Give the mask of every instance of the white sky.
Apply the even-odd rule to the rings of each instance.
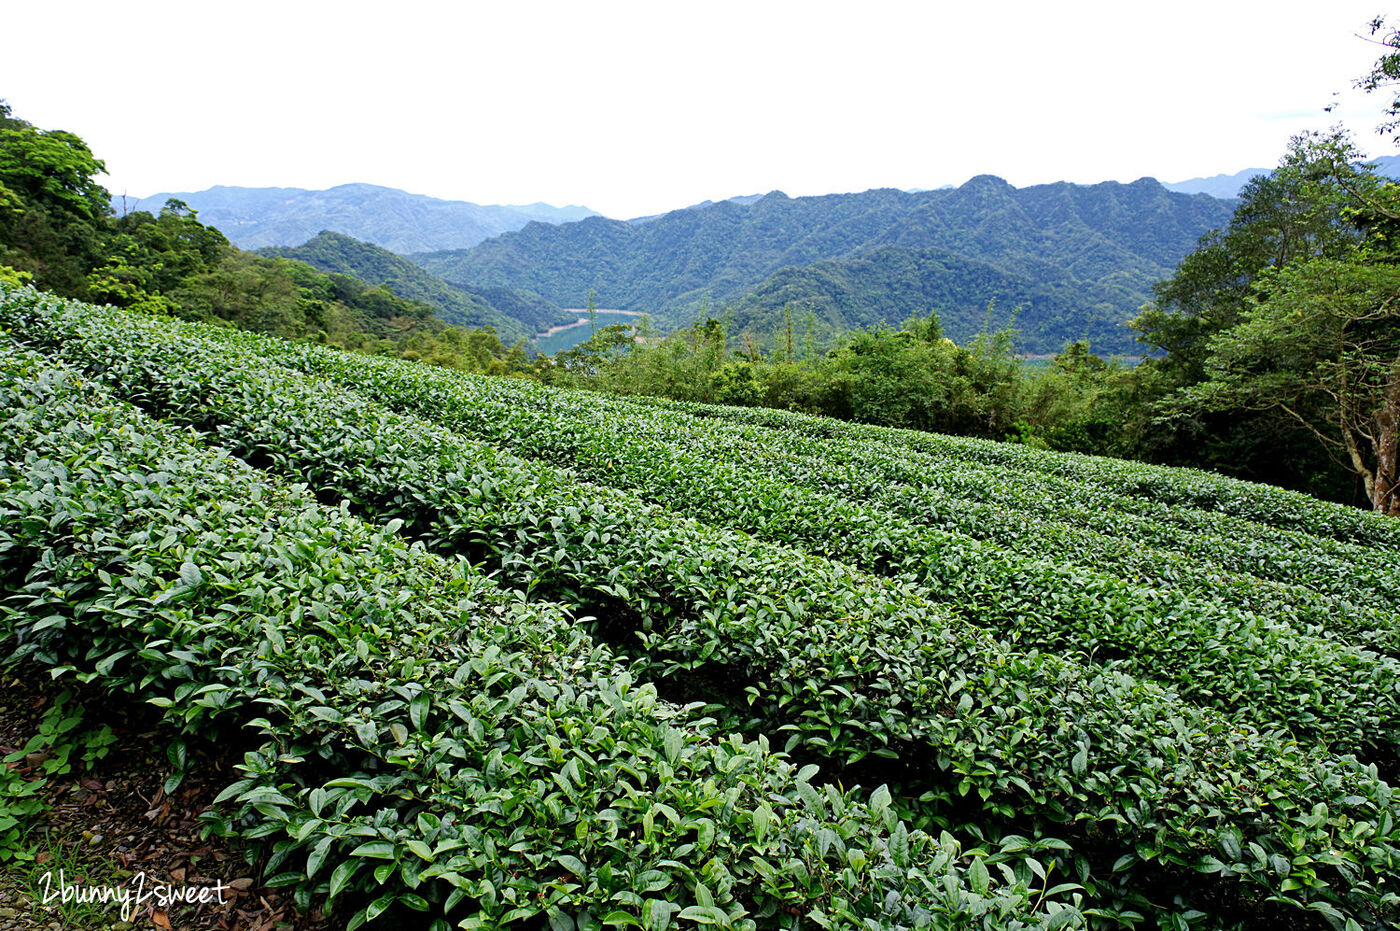
[[[108,165],[107,188],[137,196],[226,185],[320,188],[357,181],[480,203],[584,204],[616,218],[654,213],[708,199],[780,189],[794,196],[892,187],[929,188],[991,172],[1019,186],[1062,180],[1088,183],[1151,176],[1167,181],[1276,164],[1291,134],[1344,121],[1372,156],[1400,151],[1371,132],[1382,102],[1349,89],[1377,58],[1377,48],[1357,37],[1378,12],[1379,0],[1108,2],[782,2],[711,0],[704,2],[471,2],[246,0],[240,3],[16,1],[0,20],[0,93],[20,119],[79,134]],[[1338,91],[1341,109],[1322,113]]]

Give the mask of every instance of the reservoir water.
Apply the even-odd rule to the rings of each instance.
[[[594,330],[613,324],[637,324],[643,315],[639,312],[610,309],[595,310],[592,327],[586,309],[570,308],[566,312],[577,315],[577,319],[574,323],[557,326],[536,336],[533,345],[536,352],[551,355],[570,349],[590,338]]]

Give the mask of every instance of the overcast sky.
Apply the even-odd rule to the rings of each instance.
[[[990,172],[1020,186],[1054,181],[1175,180],[1276,164],[1291,134],[1343,120],[1372,156],[1399,151],[1371,131],[1382,102],[1349,89],[1377,58],[1377,48],[1357,37],[1379,12],[1378,0],[1110,2],[727,2],[413,2],[100,2],[9,3],[0,53],[0,93],[20,119],[80,134],[108,167],[107,188],[135,196],[224,185],[320,188],[361,181],[477,203],[583,204],[616,218],[654,213],[700,201],[778,189],[794,196],[882,188],[930,188]]]

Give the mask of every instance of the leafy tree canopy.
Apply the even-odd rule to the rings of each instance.
[[[105,166],[76,135],[62,130],[38,130],[25,121],[14,118],[8,105],[0,100],[0,181],[10,202],[18,200],[21,206],[53,212],[61,211],[95,224],[109,213],[109,194],[94,178],[105,171]]]
[[[1266,270],[1313,258],[1345,256],[1362,236],[1346,212],[1357,208],[1383,184],[1343,134],[1303,135],[1294,138],[1279,166],[1272,174],[1257,176],[1247,184],[1228,226],[1203,236],[1199,247],[1182,261],[1174,274],[1154,287],[1155,303],[1146,307],[1132,323],[1143,341],[1167,354],[1166,364],[1185,384],[1202,379],[1209,337],[1235,324],[1255,294],[1255,284]]]
[[[1400,29],[1387,25],[1385,17],[1379,15],[1369,25],[1369,33],[1373,41],[1382,46],[1384,50],[1379,56],[1372,70],[1355,82],[1356,86],[1369,93],[1385,89],[1400,87]],[[1385,110],[1390,118],[1379,125],[1378,130],[1382,135],[1394,134],[1400,128],[1400,92],[1396,92]],[[1400,144],[1399,136],[1396,143]]]
[[[43,131],[13,116],[9,106],[0,100],[0,263],[31,273],[39,286],[85,298],[85,276],[100,258],[102,229],[109,213],[107,193],[95,179],[105,168],[76,135],[60,130]]]
[[[1400,332],[1400,255],[1383,231],[1355,244],[1340,256],[1314,256],[1262,272],[1236,323],[1209,339],[1205,380],[1184,390],[1177,401],[1182,408],[1212,410],[1278,410],[1294,420],[1361,477],[1374,510],[1400,517]],[[1375,229],[1376,218],[1400,214],[1400,186],[1386,185],[1367,193],[1367,200],[1346,213],[1367,229]]]
[[[1158,303],[1134,321],[1144,340],[1168,351],[1166,367],[1182,388],[1161,406],[1172,417],[1228,414],[1230,427],[1269,422],[1249,419],[1251,414],[1279,416],[1317,441],[1335,459],[1360,478],[1374,510],[1400,516],[1400,308],[1400,238],[1400,187],[1373,175],[1344,131],[1296,137],[1277,172],[1251,183],[1227,230],[1208,236],[1172,277],[1157,288]],[[1368,79],[1371,90],[1396,60],[1387,52]]]

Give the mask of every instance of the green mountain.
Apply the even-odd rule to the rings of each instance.
[[[540,203],[522,206],[480,205],[462,201],[449,201],[368,184],[348,184],[318,191],[295,188],[252,188],[217,186],[201,192],[162,193],[139,199],[115,197],[112,204],[117,214],[139,209],[157,213],[169,198],[179,199],[198,212],[202,221],[218,228],[237,246],[247,249],[300,244],[327,228],[401,253],[468,247],[505,232],[519,229],[531,222],[564,223],[595,215],[589,208],[574,206],[559,208]]]
[[[1006,272],[994,264],[939,250],[913,250],[898,246],[881,246],[845,259],[782,268],[728,308],[734,330],[754,333],[779,334],[790,322],[805,335],[813,328],[819,341],[844,329],[865,328],[882,323],[898,325],[915,311],[936,308],[945,331],[961,342],[979,331],[1014,325],[1020,330],[1020,344],[1034,352],[1058,349],[1066,342],[1065,334],[1094,334],[1094,348],[1107,352],[1129,353],[1135,350],[1130,333],[1121,325],[1120,308],[1133,297],[1108,285],[1089,284],[1049,270],[1040,278]]]
[[[1150,296],[1150,284],[1168,274],[1204,233],[1229,221],[1231,204],[1208,196],[1171,193],[1153,179],[1085,186],[1062,183],[1016,189],[998,177],[980,176],[957,188],[917,192],[885,190],[794,199],[776,191],[748,204],[730,201],[676,211],[636,224],[595,217],[558,227],[535,223],[467,249],[409,256],[420,265],[452,283],[529,289],[562,306],[579,306],[593,290],[598,306],[650,312],[665,327],[693,322],[705,308],[732,307],[739,328],[766,335],[785,309],[816,312],[827,328],[896,321],[936,308],[949,335],[960,342],[975,334],[985,321],[989,301],[1008,311],[1022,304],[1017,317],[1027,351],[1053,352],[1072,339],[1087,338],[1104,351],[1127,351],[1135,344],[1122,326]]]
[[[425,303],[433,307],[444,322],[467,327],[493,326],[504,342],[511,343],[573,318],[558,307],[534,295],[518,293],[506,288],[471,289],[452,285],[426,271],[412,262],[381,247],[330,231],[323,231],[299,247],[261,249],[260,254],[304,261],[323,272],[349,275],[372,284],[385,286],[400,297]]]

